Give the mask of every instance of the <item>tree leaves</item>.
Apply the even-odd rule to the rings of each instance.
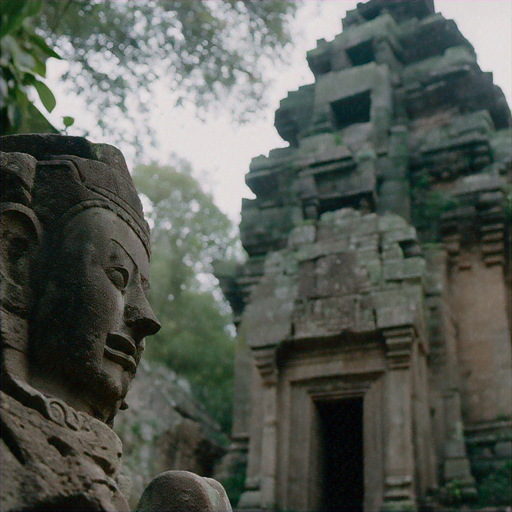
[[[75,121],[76,120],[72,117],[68,116],[64,116],[63,119],[63,123],[65,127],[66,128],[67,128],[73,125]]]
[[[56,105],[56,100],[53,94],[49,88],[42,82],[38,80],[34,80],[33,84],[38,94],[41,101],[48,112],[52,112]]]
[[[48,46],[42,38],[34,33],[30,25],[31,17],[37,14],[42,5],[41,1],[17,0],[19,1],[3,0],[1,14],[2,36],[0,42],[1,57],[0,62],[1,71],[0,80],[0,86],[1,92],[0,105],[2,124],[2,134],[15,133],[20,127],[24,118],[39,114],[30,97],[30,89],[34,87],[44,107],[50,113],[57,103],[52,92],[40,79],[46,77],[46,61],[49,57],[60,58],[58,54]]]
[[[161,166],[155,163],[136,167],[133,176],[137,189],[146,196],[143,202],[151,204],[147,213],[152,229],[152,250],[150,302],[163,328],[148,341],[147,352],[149,357],[165,363],[190,381],[196,394],[204,403],[210,414],[228,430],[231,420],[231,401],[234,360],[234,340],[228,329],[230,319],[229,308],[223,303],[212,274],[212,260],[228,258],[234,254],[237,240],[234,236],[231,222],[215,205],[210,195],[203,191],[199,182],[193,177],[190,164],[175,156],[167,166]]]
[[[199,116],[203,116],[215,106],[229,110],[240,120],[244,120],[264,104],[264,91],[268,80],[267,69],[286,56],[285,50],[291,39],[289,24],[297,9],[297,1],[230,1],[214,2],[207,0],[182,1],[174,0],[120,1],[110,0],[46,0],[43,4],[38,25],[39,33],[54,45],[71,65],[63,77],[72,90],[86,99],[88,106],[101,119],[107,133],[118,138],[125,136],[121,132],[129,124],[137,134],[144,130],[149,102],[141,99],[144,93],[151,99],[154,83],[163,80],[175,103],[193,105]],[[118,122],[119,113],[123,114],[123,129]]]
[[[0,36],[3,37],[20,29],[22,24],[26,18],[33,16],[38,13],[42,4],[42,0],[31,0],[33,1],[21,0],[13,1],[3,0],[2,2],[1,11],[2,21],[0,29]]]
[[[41,50],[46,57],[52,57],[58,59],[62,59],[59,55],[45,43],[44,39],[36,34],[28,33],[27,36],[30,42]]]
[[[24,77],[25,72],[41,79],[46,75],[46,59],[62,56],[70,64],[63,77],[71,90],[85,99],[90,110],[98,116],[98,126],[114,142],[128,139],[133,145],[143,138],[150,141],[149,113],[155,83],[164,81],[175,105],[192,105],[201,118],[215,108],[224,108],[242,122],[265,104],[265,90],[269,81],[267,69],[286,56],[285,50],[291,41],[289,23],[296,13],[298,1],[269,1],[149,0],[145,1],[87,0],[2,0],[2,98],[2,127],[4,133],[16,132],[28,111],[15,103],[21,92],[22,104],[32,104],[29,92],[34,85],[44,105],[50,112],[54,103],[48,89]],[[16,40],[16,45],[9,43],[9,36]]]

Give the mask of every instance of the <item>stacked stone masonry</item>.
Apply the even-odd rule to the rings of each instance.
[[[501,90],[493,84],[492,74],[480,70],[473,48],[452,21],[435,12],[432,1],[371,0],[346,13],[342,32],[330,42],[323,40],[306,56],[316,82],[289,93],[276,112],[275,127],[289,145],[253,159],[245,181],[257,198],[242,202],[241,238],[249,259],[236,270],[218,272],[222,286],[234,309],[239,336],[232,450],[247,454],[247,475],[239,508],[273,510],[407,510],[425,504],[431,494],[454,481],[468,500],[475,495],[475,483],[511,457],[510,229],[511,113]]]

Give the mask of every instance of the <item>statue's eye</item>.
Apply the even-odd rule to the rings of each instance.
[[[107,270],[107,274],[109,278],[116,287],[121,291],[125,289],[128,283],[129,277],[129,273],[125,268],[121,267],[112,267]]]

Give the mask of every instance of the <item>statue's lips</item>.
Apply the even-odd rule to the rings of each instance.
[[[107,334],[106,344],[104,350],[105,357],[121,365],[126,370],[135,372],[137,365],[134,355],[135,356],[137,349],[134,341],[127,335],[117,332]]]

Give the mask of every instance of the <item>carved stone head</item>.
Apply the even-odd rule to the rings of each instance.
[[[7,242],[2,249],[2,313],[12,319],[8,332],[2,333],[4,346],[25,356],[16,358],[14,374],[23,376],[22,366],[26,361],[25,378],[39,391],[62,399],[73,407],[108,423],[112,422],[123,401],[144,349],[144,337],[156,333],[160,327],[146,298],[149,282],[149,229],[144,219],[141,205],[122,155],[115,147],[101,144],[93,144],[82,138],[53,135],[16,135],[2,138],[2,179],[3,239]],[[13,334],[16,320],[23,327],[21,336]],[[24,333],[28,327],[28,345]]]

